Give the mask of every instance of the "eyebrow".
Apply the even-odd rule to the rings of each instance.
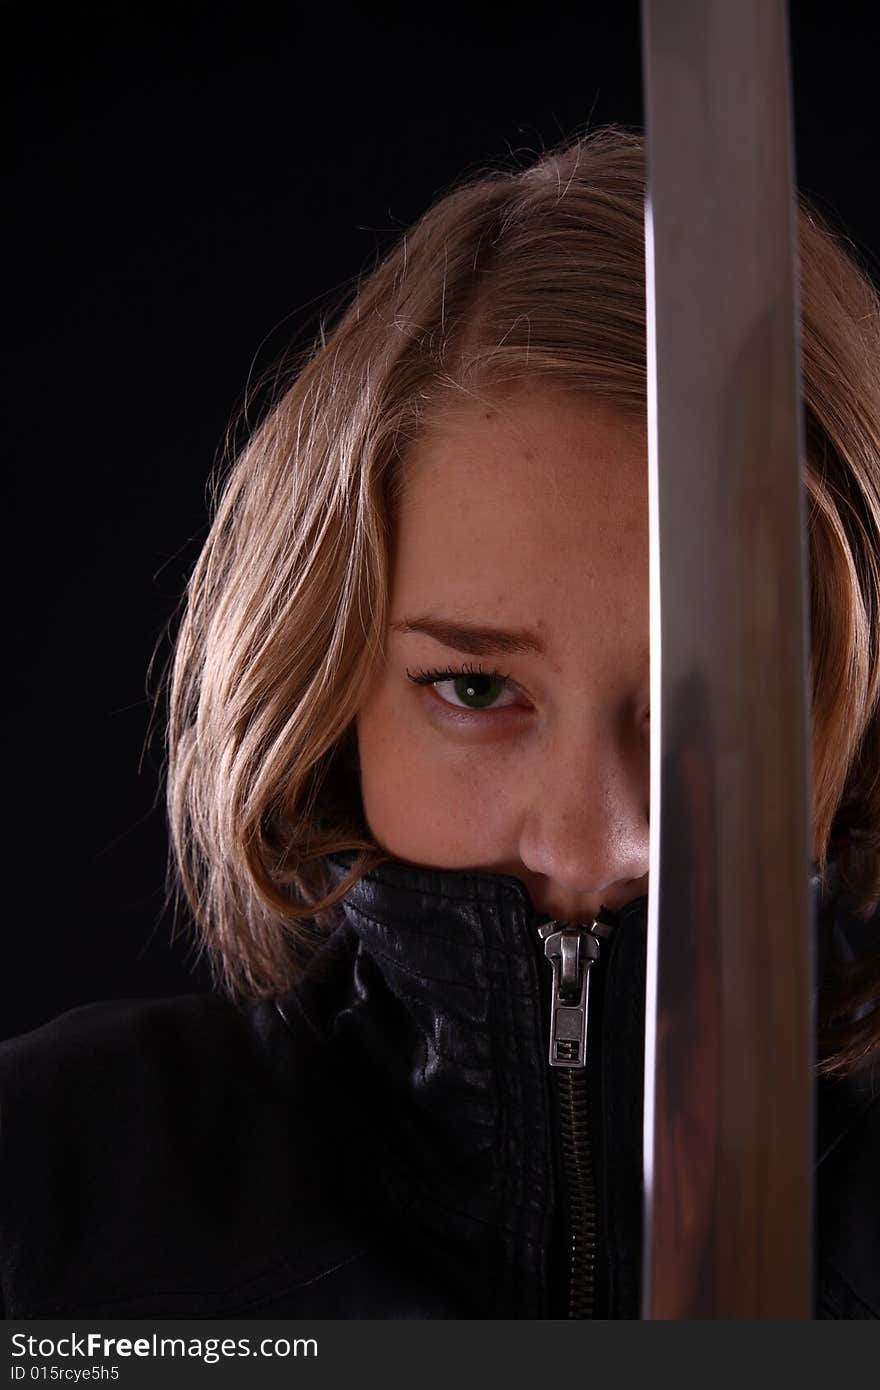
[[[545,653],[544,643],[536,633],[523,629],[510,630],[460,622],[434,615],[424,615],[415,618],[399,620],[390,624],[391,630],[402,633],[416,632],[425,634],[445,646],[465,654],[480,656],[499,654]]]

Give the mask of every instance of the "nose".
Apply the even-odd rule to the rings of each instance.
[[[607,735],[601,739],[594,735],[580,739],[578,747],[562,741],[542,759],[542,772],[533,780],[521,814],[519,842],[520,871],[536,910],[567,921],[595,916],[603,906],[615,911],[648,891],[649,845],[650,766],[647,743],[612,741]]]

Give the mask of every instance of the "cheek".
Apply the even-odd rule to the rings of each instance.
[[[492,749],[457,745],[453,738],[445,738],[415,711],[396,709],[380,695],[363,708],[356,722],[361,770],[361,791],[367,825],[379,844],[392,855],[438,867],[459,868],[507,854],[515,817],[515,801],[509,781],[514,770],[507,759],[492,756]]]

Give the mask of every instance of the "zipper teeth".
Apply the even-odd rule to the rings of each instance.
[[[570,1221],[569,1305],[567,1317],[572,1318],[592,1318],[594,1313],[595,1269],[597,1242],[597,1203],[587,1103],[587,1074],[585,1070],[566,1069],[557,1074],[560,1105],[560,1131],[563,1162],[568,1190]]]

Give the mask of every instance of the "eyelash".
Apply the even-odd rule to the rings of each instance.
[[[484,671],[481,666],[475,667],[469,663],[456,669],[444,669],[420,670],[413,673],[407,668],[406,674],[413,683],[420,685],[433,685],[448,680],[454,680],[467,675],[476,675],[489,679],[507,683],[510,679],[509,675],[494,670]],[[462,712],[477,715],[491,713],[493,709],[470,709],[466,706],[453,704],[448,701],[443,701],[452,709]]]
[[[505,683],[510,682],[510,676],[495,670],[483,671],[482,666],[476,668],[469,663],[457,669],[445,669],[419,670],[414,673],[406,667],[406,673],[409,680],[418,685],[433,685],[448,680],[454,680],[466,675],[478,675]],[[468,710],[466,706],[454,705],[447,701],[443,701],[449,708],[476,715],[493,712],[490,710]],[[650,718],[650,710],[646,717]]]

